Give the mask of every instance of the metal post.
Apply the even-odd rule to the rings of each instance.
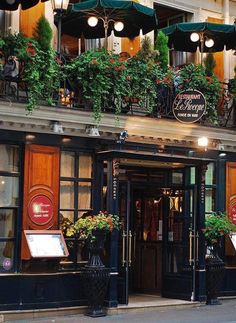
[[[108,48],[108,25],[109,23],[108,18],[109,17],[105,16],[103,21],[104,25],[105,37],[105,39],[104,45],[106,52]]]
[[[61,35],[62,19],[62,10],[57,10],[56,14],[58,19],[57,36],[57,51],[59,55],[59,58],[61,58]]]
[[[203,63],[203,56],[204,42],[204,36],[202,31],[200,34],[199,32],[200,42],[200,62],[202,66]]]

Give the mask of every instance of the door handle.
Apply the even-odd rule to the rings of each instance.
[[[134,232],[133,237],[133,259],[137,258],[136,257],[136,232]]]
[[[191,265],[193,261],[192,254],[192,241],[193,235],[191,229],[189,232],[189,265]]]
[[[125,231],[123,231],[122,234],[122,267],[124,267],[126,262],[125,257],[125,242],[127,235]]]
[[[196,262],[200,261],[199,260],[199,232],[197,232],[196,235]]]
[[[129,267],[130,267],[132,263],[132,233],[130,229],[129,231],[129,235],[128,233],[129,241],[129,249],[128,247],[129,251],[128,263]]]

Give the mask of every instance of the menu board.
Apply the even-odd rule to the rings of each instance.
[[[233,245],[235,250],[236,250],[236,233],[231,233],[229,236]]]
[[[69,253],[68,252],[66,244],[61,230],[24,230],[24,235],[25,233],[27,243],[32,257],[35,258],[56,258],[67,257]]]

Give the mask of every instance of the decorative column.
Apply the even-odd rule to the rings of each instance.
[[[204,235],[202,230],[205,226],[205,176],[207,168],[207,164],[200,164],[196,169],[196,173],[197,195],[197,211],[196,228],[199,234],[198,247],[198,263],[196,271],[196,296],[197,300],[202,301],[206,301],[206,290],[205,286],[206,282],[205,259],[205,242]]]
[[[229,78],[230,78],[229,65],[230,60],[229,53],[228,51],[224,50],[224,81],[227,82],[228,82]],[[223,5],[223,12],[224,22],[225,24],[229,24],[229,0],[224,0]]]
[[[110,280],[108,290],[107,298],[106,302],[108,307],[116,307],[118,303],[117,298],[117,276],[118,264],[117,259],[118,261],[118,237],[119,233],[115,230],[111,233],[110,244],[110,250],[109,265],[111,272]],[[118,184],[119,170],[119,159],[115,158],[109,160],[107,164],[107,211],[112,214],[118,214],[118,194],[119,188],[118,190],[119,182]]]

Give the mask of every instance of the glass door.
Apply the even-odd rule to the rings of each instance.
[[[164,233],[163,240],[164,245],[163,250],[163,256],[164,260],[163,267],[163,284],[162,295],[165,297],[177,298],[191,300],[195,300],[195,271],[197,262],[198,246],[198,234],[196,230],[196,188],[195,186],[188,189],[173,189],[164,191],[165,199]]]

